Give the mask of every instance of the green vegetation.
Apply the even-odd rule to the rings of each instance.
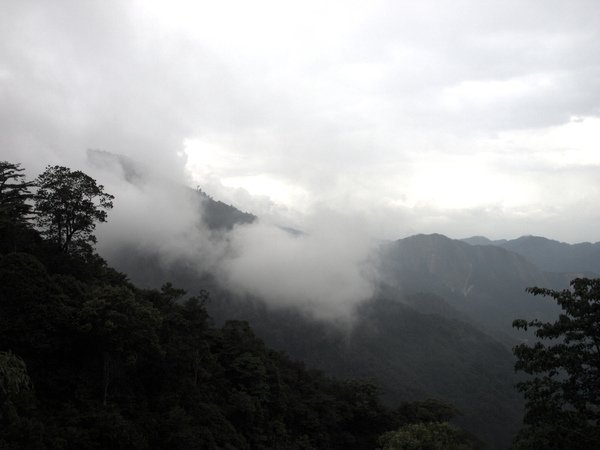
[[[216,328],[204,308],[209,294],[203,291],[193,298],[168,283],[159,290],[140,290],[92,251],[94,223],[105,220],[111,197],[86,174],[52,166],[38,179],[39,191],[31,198],[28,183],[0,191],[0,205],[14,203],[19,208],[1,208],[0,268],[0,448],[5,449],[318,449],[376,449],[379,436],[390,430],[402,430],[407,424],[446,422],[455,413],[451,407],[437,402],[410,403],[393,410],[380,404],[378,387],[367,381],[340,381],[311,370],[266,347],[244,321],[230,321]],[[33,197],[40,233],[30,226],[28,203]],[[10,172],[4,177],[18,184],[13,171],[21,167],[4,163]]]
[[[524,395],[526,402],[525,427],[516,438],[514,449],[595,449],[600,445],[600,279],[589,279],[581,278],[571,281],[571,290],[558,291],[536,287],[528,290],[531,294],[552,297],[563,310],[555,322],[515,320],[512,326],[522,329],[534,328],[536,337],[541,340],[533,345],[521,344],[513,349],[518,359],[515,368],[531,376],[519,383],[518,388]]]

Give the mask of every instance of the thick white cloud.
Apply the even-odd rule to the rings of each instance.
[[[221,271],[225,285],[232,289],[252,294],[280,306],[294,306],[309,314],[322,318],[351,320],[355,305],[371,297],[374,291],[374,265],[375,245],[360,227],[349,226],[349,218],[331,214],[321,214],[312,218],[319,220],[319,226],[309,232],[295,235],[271,225],[260,223],[238,227],[230,234],[228,253],[222,262]]]

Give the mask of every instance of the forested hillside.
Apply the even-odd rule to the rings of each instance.
[[[400,298],[383,293],[359,308],[356,321],[351,328],[338,327],[324,321],[312,320],[292,311],[267,309],[257,300],[245,302],[233,299],[226,309],[228,315],[249,319],[258,335],[271,345],[305,361],[310,365],[337,376],[369,377],[381,384],[386,405],[396,405],[408,399],[415,400],[431,397],[438,398],[455,405],[462,412],[456,421],[485,441],[490,448],[506,448],[520,424],[522,416],[522,400],[514,388],[515,379],[513,367],[514,361],[511,350],[465,321],[448,319],[438,314],[421,313],[408,305]],[[424,294],[410,298],[413,302],[428,301]]]
[[[473,437],[445,423],[455,415],[453,407],[434,401],[401,404],[393,410],[380,403],[378,387],[367,381],[335,379],[311,370],[264,345],[245,321],[228,321],[216,328],[206,311],[207,291],[191,297],[167,283],[159,290],[139,289],[92,251],[94,221],[105,220],[110,204],[92,202],[97,196],[113,199],[84,174],[55,166],[38,179],[35,186],[24,182],[19,165],[2,163],[0,194],[0,422],[0,449],[194,449],[367,449],[379,446],[391,449],[401,436],[437,433],[453,446],[480,447]],[[40,199],[56,201],[52,209],[39,209]],[[88,212],[79,208],[87,201]],[[409,428],[419,422],[422,428]]]

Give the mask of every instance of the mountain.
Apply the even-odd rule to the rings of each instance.
[[[190,187],[189,190],[198,201],[198,207],[203,210],[202,218],[206,226],[213,230],[221,229],[226,230],[230,229],[236,224],[252,223],[257,218],[252,214],[242,211],[232,206],[213,198],[199,188],[192,190]],[[93,149],[88,149],[86,153],[87,159],[90,164],[96,168],[114,173],[120,173],[124,181],[133,185],[146,181],[149,177],[142,164],[127,157],[119,154],[103,150]]]
[[[556,315],[556,305],[526,293],[525,288],[533,286],[553,286],[562,281],[541,271],[521,255],[493,245],[472,245],[437,234],[413,236],[396,241],[383,248],[380,269],[380,274],[384,282],[407,294],[426,292],[435,293],[451,305],[500,338],[514,334],[511,325],[514,318],[525,317],[545,319]]]
[[[205,224],[212,230],[220,229],[227,230],[231,229],[235,224],[242,224],[251,223],[255,221],[257,217],[247,212],[243,212],[232,206],[223,202],[216,200],[201,190],[197,189],[198,198],[201,200],[204,214],[202,216]]]
[[[506,242],[506,240],[492,240],[486,237],[482,236],[472,236],[472,237],[461,239],[461,241],[465,242],[472,245],[494,245],[501,246],[501,242],[502,243]]]
[[[465,242],[472,244],[498,246],[521,255],[541,269],[548,272],[557,272],[586,275],[595,274],[600,274],[600,243],[591,243],[587,242],[574,244],[570,244],[537,236],[523,236],[513,240],[505,240],[493,241],[485,238],[475,237],[464,239]]]

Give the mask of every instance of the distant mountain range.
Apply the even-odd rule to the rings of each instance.
[[[511,240],[492,240],[479,236],[475,236],[462,240],[472,245],[500,247],[518,254],[524,257],[543,271],[569,273],[591,276],[600,274],[600,243],[591,243],[587,242],[574,244],[570,244],[537,236],[524,236]]]
[[[511,326],[513,320],[518,317],[548,319],[555,316],[557,311],[555,305],[542,298],[533,297],[525,292],[526,287],[541,286],[562,288],[567,287],[569,277],[563,274],[548,273],[541,270],[521,255],[494,245],[472,245],[437,234],[413,236],[393,242],[383,248],[380,272],[383,282],[406,294],[429,292],[441,297],[454,308],[462,312],[486,330],[507,343],[507,336],[522,337],[522,333],[513,333]]]

